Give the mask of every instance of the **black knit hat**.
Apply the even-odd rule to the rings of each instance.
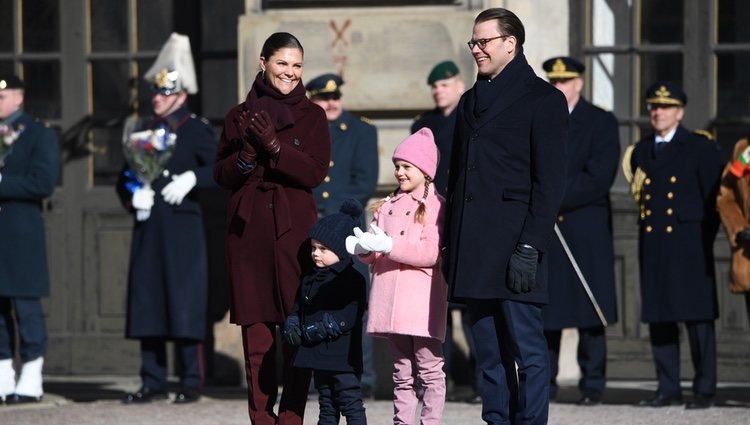
[[[345,241],[346,237],[353,234],[353,228],[359,226],[361,216],[363,209],[359,201],[352,199],[348,199],[343,202],[340,208],[339,212],[322,218],[312,227],[309,233],[309,237],[318,241],[334,252],[341,259],[347,258],[349,255],[346,249]]]

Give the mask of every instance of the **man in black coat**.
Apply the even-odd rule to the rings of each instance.
[[[182,35],[172,34],[153,66],[143,77],[152,84],[152,102],[154,116],[145,121],[145,127],[134,130],[151,130],[165,139],[175,136],[174,149],[163,171],[152,181],[143,181],[142,177],[137,178],[133,164],[122,173],[116,189],[124,206],[135,215],[130,259],[126,337],[141,340],[141,389],[125,396],[124,403],[140,403],[167,398],[166,341],[173,341],[183,367],[180,371],[180,388],[174,401],[179,404],[198,401],[203,383],[202,342],[205,338],[206,316],[207,266],[206,247],[201,210],[196,198],[194,187],[213,187],[212,169],[216,147],[216,137],[206,121],[189,113],[186,104],[188,94],[198,92],[188,38]]]
[[[44,314],[40,298],[49,296],[49,278],[44,224],[42,214],[42,201],[53,193],[59,174],[59,147],[54,131],[25,113],[22,108],[24,100],[24,84],[16,75],[0,76],[0,170],[0,400],[10,404],[41,401],[43,395],[42,380],[43,361],[48,342]],[[13,366],[15,339],[16,332],[20,336],[19,353],[22,364],[17,383]]]
[[[680,124],[688,98],[679,86],[658,81],[646,90],[646,101],[654,133],[638,141],[633,149],[629,164],[635,180],[635,193],[640,207],[639,252],[641,287],[641,320],[649,325],[649,331],[658,382],[658,387],[654,398],[640,401],[641,406],[658,407],[682,403],[680,384],[680,355],[678,322],[685,322],[695,373],[692,387],[695,398],[686,408],[706,408],[711,406],[716,389],[716,343],[714,321],[718,316],[714,268],[713,244],[719,222],[716,206],[716,198],[723,166],[716,143],[703,136],[689,132]]]
[[[544,62],[543,67],[550,82],[565,95],[570,113],[570,125],[565,192],[557,219],[557,224],[608,324],[616,322],[617,316],[614,271],[614,254],[612,236],[609,190],[615,178],[620,155],[617,121],[613,114],[595,106],[582,98],[584,64],[571,57],[554,57]],[[582,395],[579,405],[594,405],[600,403],[606,380],[606,341],[605,328],[571,263],[559,239],[555,236],[549,246],[549,304],[542,310],[550,360],[550,397],[555,398],[557,391],[556,379],[562,329],[578,328],[578,361],[582,375],[578,385]]]
[[[472,38],[468,43],[478,67],[478,79],[473,88],[464,94],[458,107],[448,193],[449,202],[445,230],[447,245],[446,276],[451,287],[452,300],[466,301],[471,316],[477,359],[482,375],[479,387],[483,401],[482,418],[488,424],[511,423],[546,424],[548,414],[549,368],[541,309],[547,301],[546,252],[564,190],[565,176],[565,147],[568,135],[568,114],[565,98],[562,93],[535,75],[523,54],[524,28],[517,16],[505,8],[483,10],[475,19]]]

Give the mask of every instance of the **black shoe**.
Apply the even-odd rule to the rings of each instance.
[[[34,396],[20,395],[15,393],[7,396],[5,400],[5,403],[10,405],[13,404],[36,403],[42,401],[43,396]]]
[[[714,404],[714,400],[712,396],[696,395],[694,399],[685,406],[686,409],[705,409],[709,408]]]
[[[597,394],[587,394],[589,395],[585,395],[577,401],[577,405],[584,406],[593,406],[598,405],[600,404],[602,399],[601,395]]]
[[[122,402],[126,404],[135,404],[146,403],[157,400],[165,400],[169,397],[166,391],[156,391],[151,389],[147,387],[143,387],[134,393],[127,393]]]
[[[183,404],[190,403],[198,401],[201,397],[201,393],[198,389],[194,389],[182,388],[176,394],[174,401],[175,404]]]
[[[362,384],[361,387],[361,397],[363,400],[367,399],[371,399],[373,396],[373,390],[371,386],[366,384]]]
[[[465,399],[465,402],[469,404],[482,404],[482,399],[480,395],[476,393],[473,393]]]
[[[655,398],[651,399],[642,400],[638,402],[637,406],[642,407],[661,407],[679,405],[683,404],[682,397],[670,397],[657,394]]]

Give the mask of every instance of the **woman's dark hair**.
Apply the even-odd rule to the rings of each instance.
[[[510,35],[515,37],[519,46],[523,46],[525,39],[525,29],[520,19],[512,12],[503,8],[491,8],[483,11],[475,18],[474,25],[494,19],[498,21],[498,28],[501,35]]]
[[[295,48],[300,50],[304,57],[304,50],[298,39],[292,34],[285,32],[277,32],[269,36],[264,43],[261,52],[261,56],[267,60],[269,58],[280,49],[285,48]]]

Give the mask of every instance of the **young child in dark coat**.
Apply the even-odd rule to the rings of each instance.
[[[319,425],[338,424],[340,415],[345,416],[348,425],[367,424],[361,391],[360,381],[362,370],[362,318],[366,305],[366,286],[364,276],[353,267],[353,259],[346,251],[345,240],[359,224],[362,207],[358,201],[350,199],[344,202],[338,213],[321,218],[312,228],[309,234],[312,246],[311,256],[315,266],[314,270],[303,277],[294,306],[284,325],[284,338],[288,344],[298,347],[293,362],[294,367],[312,369],[316,388],[319,394]]]

